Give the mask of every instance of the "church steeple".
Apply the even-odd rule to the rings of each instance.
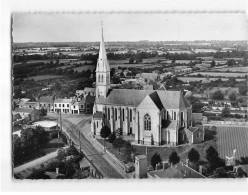
[[[103,33],[103,25],[101,21],[101,39],[99,51],[99,57],[97,62],[96,73],[96,96],[97,98],[101,96],[104,97],[106,97],[109,89],[110,87],[110,70],[106,52],[104,40]]]
[[[103,24],[101,21],[101,39],[99,51],[99,55],[96,71],[110,71],[109,64],[107,60],[107,56],[105,46],[103,32]]]

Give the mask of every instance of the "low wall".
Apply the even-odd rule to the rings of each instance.
[[[125,171],[126,169],[125,164],[118,159],[110,152],[106,149],[105,148],[106,153],[110,156],[114,163]],[[104,146],[103,146],[99,143],[97,139],[96,138],[96,142],[104,151]]]

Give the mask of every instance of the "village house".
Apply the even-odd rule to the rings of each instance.
[[[182,142],[183,143],[189,143],[193,144],[200,143],[204,141],[204,132],[201,128],[197,127],[193,127],[191,126],[189,127],[184,129],[180,131],[180,136],[179,134],[180,139]]]
[[[38,102],[37,100],[39,107],[38,107],[39,109],[43,108],[47,110],[47,112],[54,112],[54,101],[52,96],[40,96],[42,97],[38,98]]]
[[[61,113],[71,113],[71,105],[76,101],[72,99],[55,99],[54,102],[54,112]]]
[[[24,108],[15,108],[14,112],[13,110],[13,115],[16,115],[17,113],[20,114],[21,117],[28,122],[31,121],[33,122],[34,121],[40,120],[40,111],[36,109]]]

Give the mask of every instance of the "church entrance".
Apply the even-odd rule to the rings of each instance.
[[[129,134],[132,134],[132,127],[130,127]]]

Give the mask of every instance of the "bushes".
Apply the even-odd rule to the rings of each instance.
[[[151,158],[151,164],[154,169],[155,169],[157,164],[162,162],[162,160],[159,154],[155,153]]]

